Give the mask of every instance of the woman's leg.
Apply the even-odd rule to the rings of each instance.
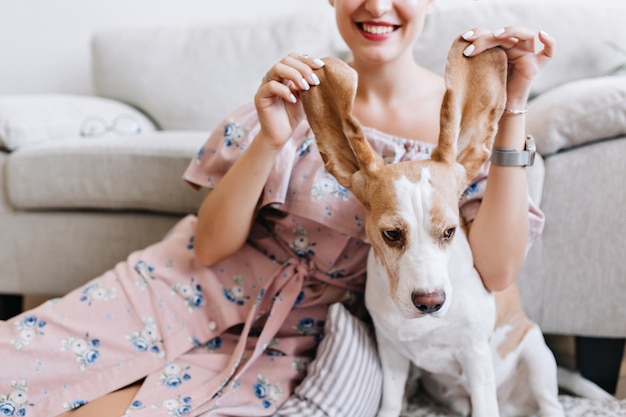
[[[114,392],[106,395],[76,410],[63,413],[58,417],[119,417],[128,409],[142,384],[138,382]]]
[[[0,406],[23,413],[18,415],[54,416],[66,410],[71,410],[105,394],[116,390],[142,378],[149,373],[162,366],[163,360],[162,342],[156,330],[158,320],[155,314],[147,309],[138,308],[133,301],[139,294],[133,290],[134,278],[129,272],[132,268],[127,263],[123,263],[60,299],[51,300],[36,308],[0,323],[0,355],[3,359],[3,370],[0,374]]]
[[[195,263],[189,244],[193,230],[192,217],[183,219],[164,240],[141,251],[136,252],[104,274],[59,299],[50,300],[36,308],[0,323],[0,357],[3,361],[0,376],[0,410],[13,410],[20,415],[36,415],[40,417],[52,417],[80,407],[156,372],[162,372],[165,366],[193,348],[197,341],[206,342],[211,331],[205,308],[209,308],[201,297],[199,303],[189,297],[196,295],[194,286],[182,284],[193,283],[197,276],[211,272]]]

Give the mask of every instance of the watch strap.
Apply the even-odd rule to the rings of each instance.
[[[490,159],[493,164],[501,166],[517,166],[521,167],[533,165],[536,152],[536,148],[534,140],[532,136],[528,135],[526,139],[524,152],[513,149],[503,149],[493,148]]]

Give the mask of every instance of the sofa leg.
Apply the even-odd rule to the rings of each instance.
[[[16,315],[22,312],[23,300],[23,296],[19,295],[4,294],[0,294],[0,320],[7,320]]]
[[[576,351],[577,365],[581,375],[595,383],[609,393],[615,394],[619,378],[621,365],[624,355],[625,338],[606,338],[586,337],[576,336]]]

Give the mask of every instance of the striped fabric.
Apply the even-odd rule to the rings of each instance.
[[[309,365],[308,374],[292,395],[280,408],[274,417],[294,416],[311,417],[363,417],[376,416],[382,391],[382,374],[375,342],[372,333],[365,324],[350,314],[339,302],[330,307],[325,327],[326,334],[319,346],[316,359]]]

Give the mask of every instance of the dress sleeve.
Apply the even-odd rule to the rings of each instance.
[[[249,103],[236,110],[219,124],[211,133],[206,141],[193,158],[183,175],[183,179],[196,189],[203,187],[213,189],[228,170],[247,148],[259,129],[258,118],[253,104]]]
[[[232,166],[246,150],[260,129],[257,112],[252,102],[235,111],[215,128],[189,164],[182,178],[196,189],[204,187],[212,190]],[[260,207],[272,204],[285,204],[288,195],[294,168],[297,163],[304,171],[311,170],[310,159],[322,161],[315,149],[311,151],[314,140],[307,123],[303,122],[295,129],[291,138],[283,147],[277,156],[259,201]],[[307,159],[308,163],[299,162],[303,159]]]
[[[467,224],[471,223],[474,219],[484,195],[487,182],[487,175],[489,168],[489,162],[486,162],[482,167],[479,173],[470,186],[466,189],[461,198],[460,203],[460,212],[463,219]],[[528,212],[529,226],[528,247],[542,234],[545,221],[545,217],[543,213],[539,208],[532,200],[529,195],[529,205]]]

